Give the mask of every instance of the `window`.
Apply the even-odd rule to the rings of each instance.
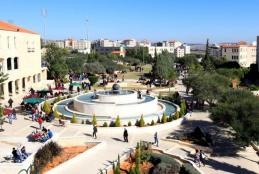
[[[7,47],[9,50],[10,46],[10,36],[7,36]]]
[[[18,57],[15,57],[14,60],[14,69],[18,69]]]
[[[16,50],[16,37],[14,37],[14,47]]]
[[[11,58],[8,58],[7,61],[7,70],[11,70],[12,69],[12,65]]]
[[[25,78],[22,78],[22,88],[25,89]]]
[[[36,83],[36,75],[33,75],[33,83]]]
[[[39,72],[37,79],[38,77],[38,82],[42,81],[41,80],[41,74]]]

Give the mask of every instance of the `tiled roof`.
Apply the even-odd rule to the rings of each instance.
[[[16,32],[20,32],[32,34],[37,34],[37,33],[23,28],[12,24],[6,23],[8,22],[0,21],[0,30],[3,30]]]

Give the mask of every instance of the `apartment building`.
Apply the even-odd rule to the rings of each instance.
[[[0,21],[0,71],[8,75],[8,79],[4,82],[0,84],[0,89],[1,99],[7,99],[20,95],[24,95],[24,92],[28,92],[31,87],[36,88],[40,86],[42,81],[46,80],[47,76],[47,68],[41,68],[41,46],[40,35],[34,32],[15,25]]]
[[[130,48],[138,46],[137,45],[137,41],[134,39],[125,39],[127,40],[123,40],[122,43],[125,47],[129,47]]]
[[[185,47],[184,46],[180,46],[180,47],[175,48],[174,53],[177,58],[180,58],[185,56]]]
[[[85,54],[89,54],[91,51],[91,41],[85,40],[86,39],[82,39],[77,41],[74,43],[73,49],[78,50],[78,52],[84,53]]]
[[[229,44],[225,44],[221,45],[221,52],[222,56],[226,58],[227,61],[234,61],[238,63],[242,67],[250,67],[250,65],[256,63],[256,46],[249,44],[243,41],[241,41],[241,42]]]

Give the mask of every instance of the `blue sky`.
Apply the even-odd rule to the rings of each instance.
[[[46,37],[50,39],[63,39],[69,37],[73,37],[78,39],[86,37],[86,18],[88,21],[89,39],[108,38],[116,40],[128,38],[147,39],[152,41],[178,39],[188,43],[198,43],[205,42],[206,38],[210,38],[211,42],[219,42],[244,40],[252,42],[259,33],[259,0],[7,0],[0,1],[0,20],[10,21],[16,24],[43,34],[43,18],[41,15],[41,9],[46,8],[48,12],[46,20]]]

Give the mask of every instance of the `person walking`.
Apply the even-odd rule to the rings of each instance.
[[[9,124],[12,124],[13,117],[12,113],[9,113],[8,116]]]
[[[16,115],[16,111],[14,107],[12,111],[13,119],[17,120],[15,119],[17,119]]]
[[[37,119],[39,126],[40,131],[42,128],[42,123],[43,121],[41,117],[38,117],[38,121]]]
[[[205,160],[207,157],[205,153],[201,150],[200,151],[200,155],[199,156],[201,165],[202,163],[203,165],[204,167],[205,165]]]
[[[158,142],[159,144],[158,139],[158,134],[159,133],[155,132],[154,137],[154,145],[155,143],[158,148]]]
[[[195,154],[194,158],[194,162],[198,165],[199,168],[200,166],[200,154],[198,149],[194,150],[196,151]]]
[[[123,135],[124,139],[124,142],[128,142],[128,132],[126,128],[125,127]]]
[[[97,132],[97,126],[95,124],[93,127],[93,136],[96,140],[97,138],[97,134],[96,136]]]
[[[8,101],[9,107],[10,108],[12,108],[13,101],[11,97]]]

